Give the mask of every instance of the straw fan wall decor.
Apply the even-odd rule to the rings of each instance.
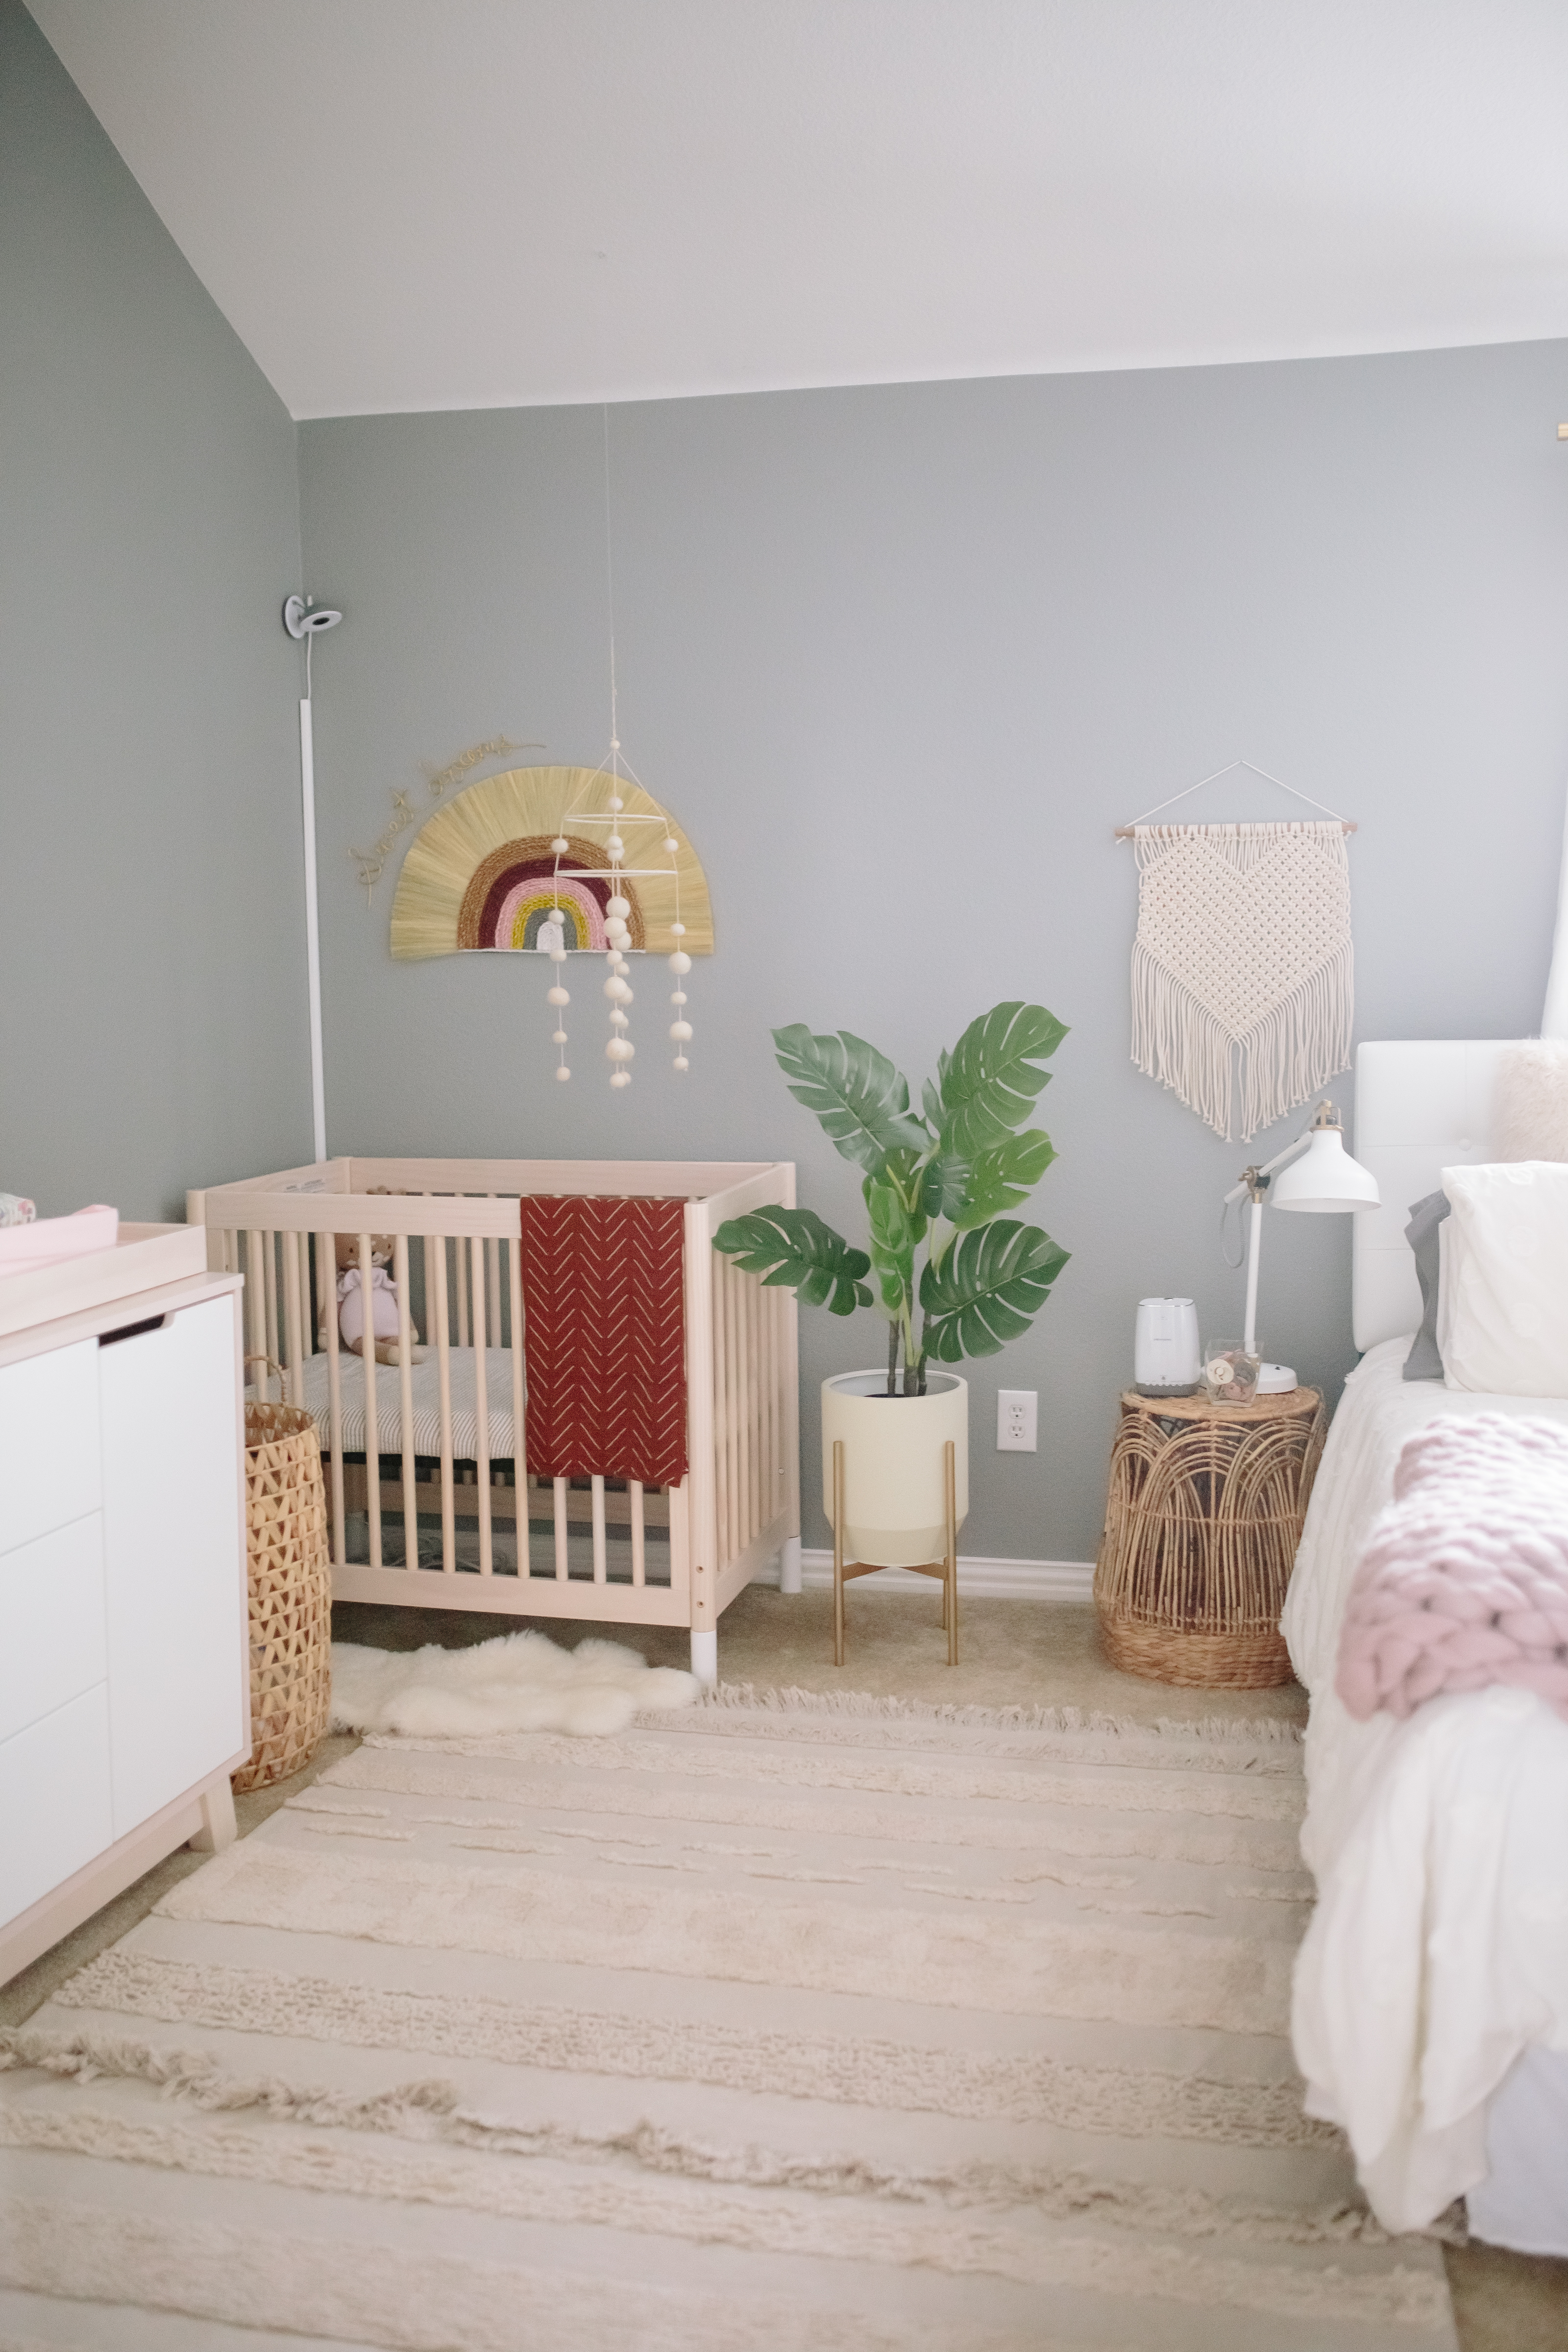
[[[610,971],[602,992],[609,1001],[611,1084],[629,1082],[629,952],[664,954],[675,976],[673,1039],[677,1070],[687,1068],[684,979],[693,956],[713,953],[712,915],[706,877],[689,840],[659,803],[628,775],[607,769],[550,766],[507,771],[467,788],[428,819],[409,848],[398,881],[391,918],[391,952],[401,961],[469,952],[531,952],[551,958],[554,978],[546,1000],[554,1011],[559,1077],[565,1078],[565,971],[572,953],[603,954]]]
[[[1131,1058],[1140,1070],[1166,1086],[1224,1139],[1248,1140],[1315,1095],[1328,1079],[1350,1067],[1353,1009],[1353,967],[1347,835],[1354,826],[1336,815],[1331,822],[1133,824],[1118,829],[1118,837],[1133,839],[1139,871],[1139,912],[1131,970]]]

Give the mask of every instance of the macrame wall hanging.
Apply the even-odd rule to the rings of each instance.
[[[1326,811],[1331,821],[1150,825],[1143,818],[1117,830],[1117,837],[1133,839],[1140,875],[1138,924],[1131,962],[1131,1058],[1139,1069],[1165,1086],[1226,1139],[1248,1140],[1305,1101],[1350,1065],[1353,1006],[1353,966],[1346,839],[1355,826]],[[1279,783],[1248,761],[1236,761],[1186,790],[1193,792],[1239,767]]]

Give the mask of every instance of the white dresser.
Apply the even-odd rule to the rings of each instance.
[[[5,1980],[182,1843],[221,1848],[236,1834],[228,1776],[250,1749],[238,1278],[205,1271],[205,1234],[197,1228],[123,1225],[119,1246],[60,1266],[0,1277],[0,1983]]]

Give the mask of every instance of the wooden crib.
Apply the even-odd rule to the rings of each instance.
[[[689,1627],[694,1673],[716,1680],[718,1617],[736,1594],[776,1557],[784,1591],[800,1589],[797,1309],[793,1292],[764,1286],[712,1249],[711,1234],[724,1220],[768,1203],[795,1205],[794,1164],[342,1158],[187,1194],[187,1221],[206,1225],[209,1267],[245,1275],[246,1351],[281,1366],[281,1395],[315,1412],[322,1437],[337,1600]],[[532,1194],[683,1198],[688,1474],[678,1486],[655,1490],[603,1475],[542,1481],[527,1471],[526,1344],[518,1202]],[[367,1381],[363,1362],[339,1340],[334,1239],[353,1234],[363,1285],[370,1286],[372,1235],[392,1235],[400,1318],[397,1360]],[[425,1364],[413,1363],[414,1328],[428,1349]]]

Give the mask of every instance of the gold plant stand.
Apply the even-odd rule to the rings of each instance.
[[[910,1572],[942,1580],[943,1593],[942,1624],[948,1637],[948,1664],[954,1667],[958,1662],[958,1622],[956,1574],[956,1481],[954,1444],[951,1440],[944,1442],[945,1552],[942,1561],[910,1566]],[[847,1563],[844,1558],[845,1521],[844,1441],[836,1439],[833,1447],[834,1546],[834,1640],[836,1666],[843,1666],[845,1647],[845,1584],[853,1578],[878,1572],[882,1563]]]

